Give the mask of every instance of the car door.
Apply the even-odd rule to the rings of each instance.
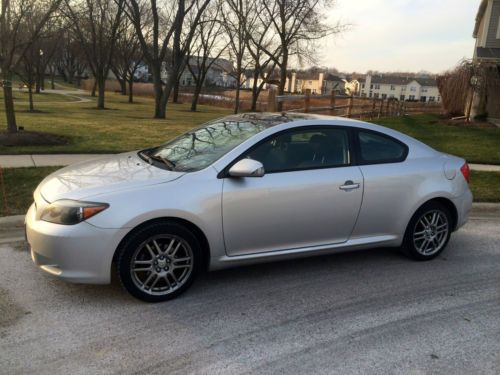
[[[289,130],[270,137],[250,149],[238,159],[248,157],[259,161],[264,165],[265,173],[264,177],[225,177],[223,185],[222,207],[224,238],[227,254],[231,256],[283,250],[340,243],[347,241],[354,227],[361,204],[363,192],[363,177],[358,167],[351,164],[351,156],[349,130],[341,127],[309,127]]]

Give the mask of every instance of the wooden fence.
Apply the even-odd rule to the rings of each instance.
[[[443,112],[441,104],[437,103],[412,102],[400,101],[394,98],[368,98],[340,95],[336,95],[334,91],[326,95],[313,95],[309,89],[302,95],[284,95],[280,96],[276,95],[277,90],[270,88],[268,92],[267,110],[271,112],[281,111],[292,112],[319,113],[342,117],[365,119],[400,116],[411,113],[439,113]]]

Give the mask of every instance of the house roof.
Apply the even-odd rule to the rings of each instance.
[[[489,0],[482,0],[478,9],[475,20],[475,24],[473,32],[473,37],[476,38],[479,31],[480,24],[483,17],[485,13],[488,1]]]
[[[427,77],[418,77],[413,79],[418,82],[421,86],[437,86],[437,83],[435,78]]]
[[[413,77],[403,76],[381,75],[373,75],[371,78],[371,83],[380,84],[402,85],[406,85],[414,81],[418,82],[421,86],[437,86],[435,78],[425,77]]]
[[[491,48],[477,47],[476,50],[476,54],[477,58],[482,59],[489,59],[500,60],[500,48]]]
[[[336,81],[341,82],[344,80],[340,77],[332,74],[327,74],[325,78],[323,79],[326,81]]]

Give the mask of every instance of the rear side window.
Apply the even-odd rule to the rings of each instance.
[[[394,139],[379,133],[359,130],[358,134],[361,162],[367,164],[388,163],[401,162],[406,158],[408,150],[406,145]]]

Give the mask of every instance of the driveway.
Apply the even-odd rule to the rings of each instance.
[[[181,298],[162,304],[144,304],[129,297],[115,281],[109,286],[72,285],[51,278],[35,268],[21,243],[0,244],[0,373],[36,373],[87,374],[91,373],[222,374],[252,373],[313,374],[329,373],[500,374],[500,218],[475,218],[453,236],[446,252],[434,261],[422,263],[409,260],[388,249],[363,251],[227,270],[205,275]]]

